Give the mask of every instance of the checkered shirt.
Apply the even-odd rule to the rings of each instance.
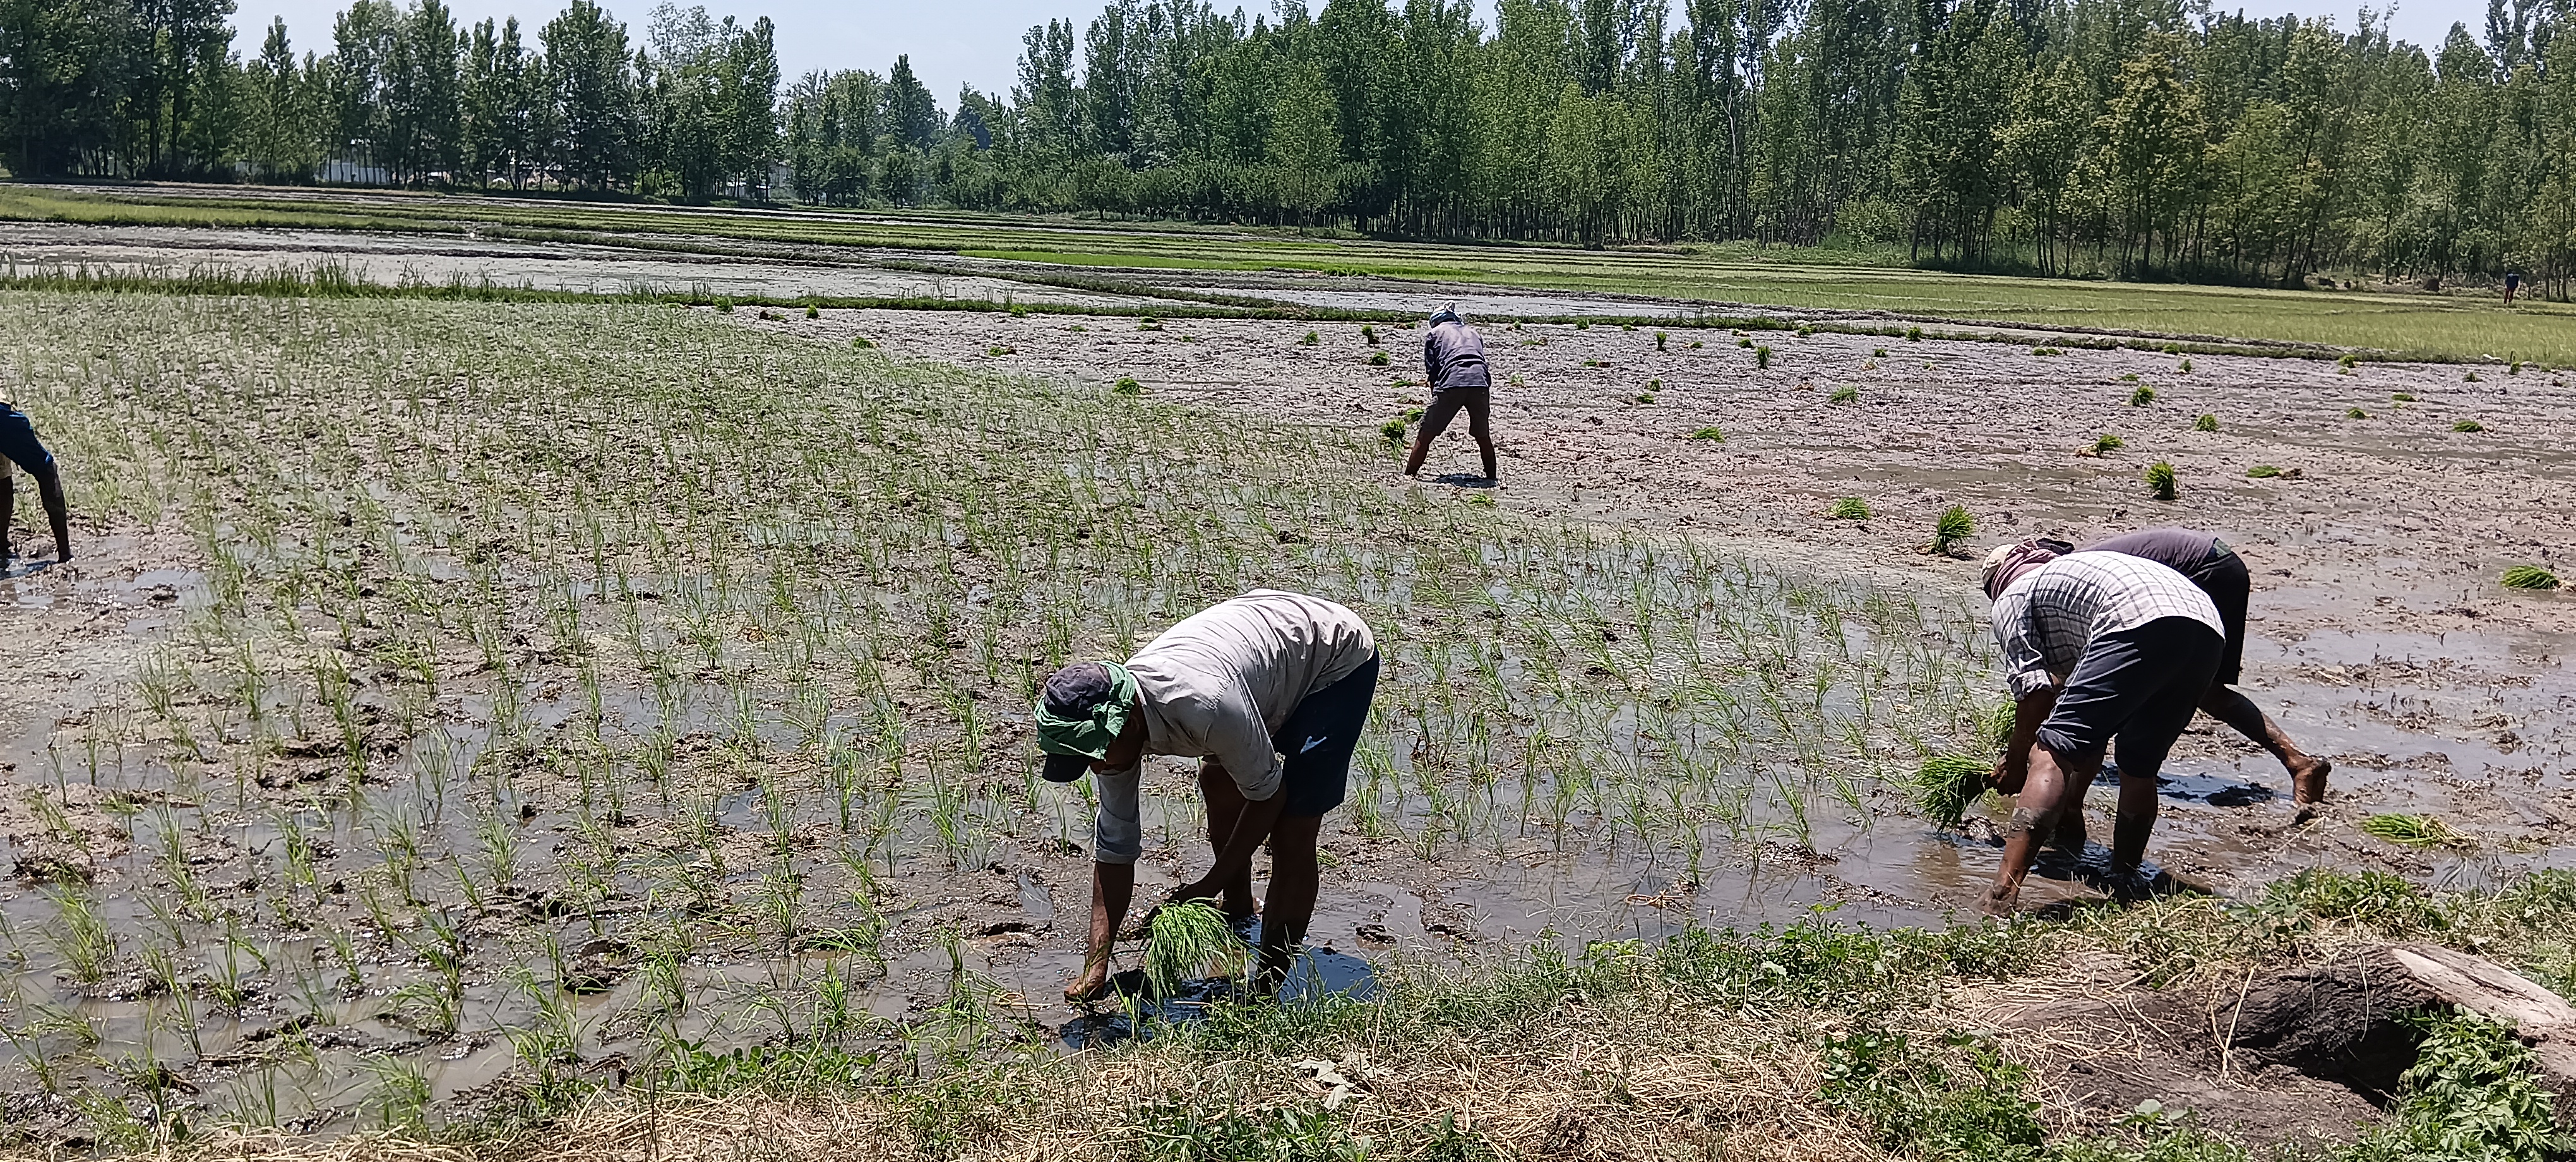
[[[2002,652],[2008,684],[2016,700],[2064,682],[2094,636],[2132,629],[2164,617],[2191,617],[2223,636],[2224,626],[2210,597],[2186,577],[2164,564],[2122,554],[2089,552],[2064,556],[2023,574],[1995,599],[1991,612],[1992,631]]]

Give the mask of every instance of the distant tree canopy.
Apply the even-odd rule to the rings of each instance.
[[[783,92],[769,20],[745,26],[665,3],[650,12],[640,44],[609,11],[579,0],[526,37],[515,20],[459,27],[441,0],[358,0],[334,21],[328,53],[298,55],[278,23],[247,61],[232,49],[231,0],[0,0],[0,152],[15,173],[322,180],[609,190],[702,199],[733,188],[830,204],[920,204],[1330,226],[1412,236],[1609,243],[1688,239],[1892,245],[1929,264],[2299,285],[2317,271],[2528,273],[2563,297],[2576,243],[2576,0],[2492,0],[2480,34],[2457,26],[2433,52],[2392,40],[2382,27],[2201,15],[2178,0],[1506,0],[1490,29],[1460,0],[1335,0],[1248,18],[1195,0],[1117,0],[1081,27],[1062,19],[1029,29],[1008,98],[965,89],[946,112],[900,55],[888,71],[809,72]],[[789,187],[766,189],[783,162]]]

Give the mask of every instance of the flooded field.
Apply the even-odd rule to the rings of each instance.
[[[1992,539],[2185,523],[2225,533],[2259,578],[2248,689],[2338,773],[2326,814],[2292,829],[2278,767],[2205,720],[2183,744],[2152,859],[2230,891],[2313,865],[2378,868],[2454,885],[2571,860],[2564,603],[2498,588],[2496,574],[2568,543],[2570,396],[2552,373],[2157,355],[1819,335],[1496,326],[1504,487],[1401,480],[1381,426],[1419,403],[1418,331],[1270,322],[888,311],[781,315],[663,308],[8,294],[6,383],[65,463],[86,538],[72,567],[14,567],[0,582],[0,856],[12,877],[0,891],[0,1084],[19,1120],[101,1140],[169,1116],[321,1130],[440,1121],[526,1086],[706,1068],[769,1044],[826,1041],[872,1064],[1083,1041],[1103,1028],[1056,999],[1078,964],[1091,812],[1083,787],[1041,783],[1025,715],[1035,681],[1066,659],[1123,654],[1196,607],[1258,585],[1304,589],[1360,608],[1390,661],[1349,804],[1326,821],[1326,887],[1311,938],[1339,987],[1364,988],[1367,961],[1473,959],[1520,947],[1802,917],[1931,923],[1968,906],[1994,866],[1993,817],[1944,833],[1916,818],[1901,781],[1926,754],[1972,746],[1999,694],[1969,562],[1923,552],[1936,512],[1964,503]],[[1205,859],[1190,767],[1149,765],[1143,892],[1183,883]],[[2356,823],[2384,810],[2437,815],[2472,845],[2419,851],[2363,836]],[[2181,501],[2150,501],[2137,473],[2155,459],[2182,471]],[[2080,869],[2059,867],[2036,901],[2091,895]],[[1429,473],[1473,459],[1454,435]],[[1829,520],[1846,495],[1873,515]]]

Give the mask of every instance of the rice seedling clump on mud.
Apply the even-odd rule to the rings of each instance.
[[[1831,392],[1827,401],[1831,404],[1848,404],[1856,401],[1859,393],[1856,387],[1852,385],[1842,385]]]
[[[1721,443],[1725,442],[1725,435],[1721,428],[1713,426],[1698,428],[1691,434],[1690,439],[1702,441]]]
[[[1952,553],[1961,544],[1974,535],[1977,527],[1975,519],[1963,505],[1954,504],[1943,511],[1936,520],[1933,531],[1932,550],[1937,553]]]
[[[2195,420],[2194,426],[2195,430],[2203,432],[2216,432],[2220,430],[2218,418],[2213,413],[2204,413]]]
[[[2151,387],[2142,385],[2133,391],[2128,402],[2132,407],[2142,407],[2151,404],[2156,398],[2156,391]]]
[[[1842,520],[1865,520],[1871,516],[1871,510],[1864,501],[1856,497],[1843,497],[1833,501],[1826,513],[1831,519]]]
[[[2261,479],[2276,478],[2283,475],[2282,470],[2276,466],[2267,464],[2260,464],[2249,468],[2245,474],[2250,478]]]
[[[2146,468],[2143,478],[2153,496],[2158,500],[2170,501],[2178,498],[2178,474],[2169,462],[2159,461]]]
[[[2099,435],[2090,450],[2092,455],[2098,456],[2126,447],[2125,440],[2116,434],[2104,433]]]
[[[2559,588],[2560,581],[2553,572],[2544,567],[2526,564],[2510,567],[2502,573],[2501,582],[2505,587],[2523,590],[2551,590]]]
[[[1150,922],[1144,957],[1147,978],[1157,995],[1173,995],[1187,982],[1213,975],[1230,978],[1241,974],[1248,946],[1232,931],[1223,913],[1204,901],[1186,900],[1160,907]]]
[[[1113,385],[1112,390],[1114,394],[1125,396],[1139,396],[1143,394],[1143,385],[1133,377],[1120,377]]]
[[[2390,813],[2372,815],[2363,821],[2359,828],[2366,834],[2392,843],[2413,847],[2447,847],[2464,848],[2475,846],[2470,838],[2437,818],[2423,815]]]
[[[2464,419],[2454,423],[2451,430],[2460,433],[2476,433],[2485,431],[2483,424],[2478,421],[2471,419]]]

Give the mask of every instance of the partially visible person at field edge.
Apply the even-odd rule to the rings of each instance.
[[[68,532],[68,507],[55,459],[36,437],[30,417],[7,400],[0,398],[0,457],[25,470],[37,483],[39,497],[48,514],[54,536],[57,561],[68,563],[72,558]],[[0,465],[0,567],[10,559],[9,539],[15,513],[16,493],[14,474],[4,465]]]
[[[1993,601],[1990,617],[2016,707],[2013,735],[1992,781],[1996,790],[2018,796],[1996,880],[1980,902],[1987,914],[2009,915],[2042,843],[2069,831],[2080,836],[2082,800],[2114,744],[2121,780],[2109,873],[2125,888],[2136,880],[2157,815],[2159,773],[2166,756],[2205,696],[2225,648],[2225,629],[2211,597],[2174,569],[2153,561],[2109,551],[2058,555],[2052,548],[2020,544],[1999,546],[1984,559],[1984,589]]]
[[[2516,296],[2521,278],[2518,272],[2508,271],[2504,277],[2504,305],[2512,305]]]
[[[1254,590],[1175,623],[1126,662],[1089,661],[1067,665],[1048,678],[1034,711],[1047,780],[1067,783],[1093,773],[1099,806],[1095,825],[1093,899],[1083,970],[1064,995],[1083,1002],[1106,994],[1114,940],[1130,903],[1143,831],[1139,802],[1142,756],[1149,754],[1197,757],[1214,865],[1204,876],[1168,894],[1167,901],[1215,899],[1238,927],[1253,918],[1252,857],[1266,843],[1273,857],[1261,927],[1257,980],[1273,987],[1288,969],[1306,934],[1319,891],[1317,844],[1322,817],[1346,797],[1348,768],[1373,700],[1380,664],[1371,629],[1353,610],[1326,600],[1284,591]]]
[[[1409,476],[1417,476],[1433,440],[1443,433],[1460,410],[1468,414],[1468,432],[1479,447],[1485,479],[1499,481],[1496,448],[1490,432],[1491,377],[1481,333],[1465,324],[1452,305],[1445,305],[1431,315],[1424,342],[1425,381],[1431,393],[1404,471]]]
[[[2158,562],[2185,576],[2210,597],[2221,618],[2225,643],[2216,673],[2199,707],[2271,753],[2292,778],[2293,802],[2303,820],[2324,800],[2332,761],[2303,753],[2282,729],[2235,686],[2241,679],[2251,583],[2249,570],[2242,557],[2215,534],[2182,528],[2156,528],[2115,536],[2077,550],[2081,552],[2113,552]],[[2027,542],[2063,551],[2061,542]]]

